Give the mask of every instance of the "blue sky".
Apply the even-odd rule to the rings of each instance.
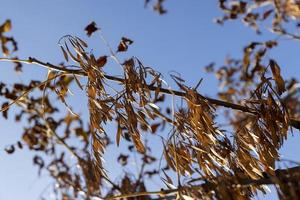
[[[54,63],[62,62],[63,57],[57,43],[60,37],[67,34],[76,35],[87,41],[94,53],[100,55],[108,52],[98,36],[87,38],[84,32],[84,27],[93,20],[101,27],[106,38],[112,46],[116,47],[121,37],[126,36],[135,41],[126,55],[131,56],[137,56],[145,64],[163,73],[169,82],[168,74],[172,71],[178,71],[189,85],[196,85],[200,78],[204,79],[200,91],[204,94],[214,96],[217,92],[217,82],[214,76],[207,76],[202,68],[213,60],[221,65],[226,55],[240,56],[244,45],[253,40],[273,39],[277,36],[266,33],[259,37],[249,27],[245,27],[241,22],[230,22],[221,27],[213,23],[213,19],[222,14],[217,7],[217,0],[187,0],[167,1],[166,6],[169,11],[167,15],[159,16],[150,9],[143,9],[144,4],[142,0],[59,0],[44,1],[38,0],[11,0],[1,2],[0,13],[0,24],[8,18],[12,20],[13,26],[12,34],[19,43],[18,57],[23,58],[30,56]],[[0,118],[0,200],[21,199],[28,200],[37,199],[41,193],[51,182],[47,177],[37,177],[37,168],[32,167],[31,153],[26,151],[17,151],[11,156],[6,154],[3,149],[8,144],[14,143],[19,139],[23,124],[15,124],[12,119],[7,121]],[[297,53],[300,49],[298,43],[284,39],[278,49],[274,50],[270,56],[276,58],[281,66],[284,77],[297,76],[300,71],[299,65],[300,61]],[[26,80],[32,78],[44,78],[48,72],[35,66],[24,66],[24,73],[20,75],[15,74],[10,64],[0,62],[0,81],[10,82]],[[300,142],[299,132],[295,130],[294,137],[290,137],[282,149],[281,152],[285,158],[300,161],[300,155],[296,152]],[[108,71],[114,74],[119,74],[118,66],[110,65]]]

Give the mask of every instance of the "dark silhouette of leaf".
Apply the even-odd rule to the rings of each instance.
[[[61,49],[63,53],[65,59],[68,63],[68,54],[67,53],[61,45]]]
[[[9,104],[10,103],[6,102],[2,104],[2,110],[3,108],[2,114],[5,119],[9,118],[8,117],[8,108]]]
[[[125,37],[122,37],[122,38],[118,46],[118,52],[123,52],[128,50],[128,46],[132,44],[133,42],[133,41]]]
[[[86,33],[89,37],[95,32],[98,30],[99,30],[99,29],[96,24],[95,22],[92,22],[88,25],[87,25],[85,29]]]
[[[5,151],[9,154],[11,154],[15,152],[15,148],[14,145],[10,145],[10,146],[5,148]]]
[[[107,60],[107,56],[103,56],[99,57],[96,61],[97,65],[97,67],[101,68],[102,67],[106,64]]]

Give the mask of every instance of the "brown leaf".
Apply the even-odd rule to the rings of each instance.
[[[1,32],[8,32],[11,30],[12,24],[11,26],[11,21],[10,20],[6,20],[4,24],[0,27]]]
[[[156,124],[151,125],[151,129],[152,133],[156,133],[157,130],[160,125],[160,123],[156,123]]]
[[[107,60],[107,56],[103,56],[99,57],[96,61],[97,65],[97,67],[101,68],[102,67],[106,64]]]
[[[120,154],[120,155],[117,160],[118,160],[119,163],[123,166],[127,165],[129,156],[127,155]]]
[[[77,85],[78,85],[81,90],[85,90],[84,89],[80,82],[74,73],[73,76]]]
[[[61,49],[63,53],[65,59],[68,63],[68,55],[64,48],[61,46]]]
[[[133,41],[125,37],[123,37],[122,36],[121,41],[119,44],[118,48],[118,52],[122,52],[127,51],[129,44],[130,46],[133,42]]]
[[[166,170],[162,170],[162,171],[164,174],[168,183],[171,184],[173,184],[173,182],[171,178],[169,177],[165,171]]]
[[[85,30],[87,35],[90,37],[95,31],[99,30],[99,28],[97,27],[95,22],[94,21],[92,22],[87,26],[86,26]]]
[[[95,99],[96,95],[96,89],[93,87],[88,87],[88,96],[93,99]]]
[[[79,41],[79,42],[82,46],[87,48],[88,47],[87,43],[83,41],[83,40],[78,37],[76,37],[77,41]]]
[[[15,61],[15,68],[14,68],[16,72],[22,72],[22,64],[20,63],[16,63]]]
[[[131,136],[135,145],[136,148],[138,152],[143,154],[144,153],[146,152],[145,146],[143,144],[138,134],[135,134]]]
[[[117,135],[116,136],[116,140],[117,146],[119,146],[120,140],[122,134],[122,130],[121,126],[118,126]]]
[[[267,10],[267,11],[263,13],[263,20],[267,19],[273,11],[273,9],[269,9],[271,10]]]
[[[98,139],[94,139],[93,142],[93,149],[98,152],[102,152],[103,150],[103,145]]]
[[[281,75],[280,70],[281,72],[279,65],[274,60],[270,59],[270,64],[269,62],[272,71],[273,77],[275,81],[276,85],[276,89],[279,95],[280,95],[284,92],[285,92],[286,88],[285,90],[285,83]]]
[[[9,118],[8,117],[8,108],[9,104],[10,103],[6,102],[2,104],[2,111],[3,109],[2,114],[5,119]]]

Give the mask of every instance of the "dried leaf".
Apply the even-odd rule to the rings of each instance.
[[[99,57],[96,61],[98,69],[99,68],[101,68],[106,64],[107,60],[107,56],[103,56]]]
[[[118,52],[122,52],[127,51],[129,44],[130,46],[133,42],[133,41],[125,37],[123,37],[122,36],[121,41],[118,46]]]
[[[83,40],[78,37],[76,37],[76,38],[83,47],[87,48],[88,47],[87,43],[83,41]]]
[[[276,84],[276,89],[279,95],[280,95],[284,92],[285,92],[286,88],[285,90],[285,83],[281,75],[281,74],[280,70],[281,72],[279,65],[276,63],[277,62],[271,59],[269,64],[270,64],[271,69],[273,76],[274,79]]]
[[[122,133],[121,125],[120,127],[119,125],[117,131],[116,140],[117,146],[119,146],[120,140]]]
[[[67,53],[61,45],[61,49],[63,53],[65,59],[68,63],[68,54]]]
[[[118,160],[119,163],[123,166],[127,165],[129,156],[127,155],[120,154],[120,155],[117,160]]]
[[[267,19],[270,15],[272,12],[273,14],[273,9],[270,9],[266,11],[263,13],[263,20]]]
[[[10,103],[6,102],[2,104],[2,114],[5,119],[9,118],[8,117],[8,112],[9,104]]]
[[[73,76],[77,85],[78,85],[81,90],[85,90],[84,89],[80,82],[74,73]]]
[[[152,133],[156,133],[156,132],[158,128],[161,124],[160,123],[156,123],[156,124],[151,125],[151,129]]]
[[[92,22],[87,26],[86,26],[85,30],[87,35],[90,37],[95,31],[99,30],[99,29],[94,21]]]
[[[12,27],[11,22],[11,20],[6,20],[4,24],[0,27],[1,32],[5,32],[3,33],[8,32],[10,31]]]

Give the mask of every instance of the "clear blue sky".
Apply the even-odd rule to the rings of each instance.
[[[143,0],[49,0],[11,0],[1,2],[0,13],[0,24],[8,18],[12,20],[13,26],[12,33],[19,43],[18,57],[23,58],[31,56],[54,63],[62,62],[63,58],[57,43],[60,37],[67,34],[79,36],[88,42],[95,53],[102,54],[108,51],[102,45],[99,37],[87,38],[83,30],[88,23],[95,21],[102,29],[106,38],[115,47],[123,35],[134,40],[134,44],[126,55],[134,55],[141,59],[143,63],[150,66],[166,75],[167,80],[168,73],[175,70],[181,74],[190,85],[195,85],[200,78],[204,78],[201,90],[205,94],[212,96],[217,93],[217,86],[215,76],[206,76],[202,67],[214,60],[220,65],[227,55],[240,56],[242,48],[250,41],[255,40],[271,39],[276,36],[269,34],[258,36],[249,28],[238,22],[230,22],[224,26],[220,26],[213,23],[213,19],[221,14],[217,7],[217,0],[187,0],[167,1],[166,6],[169,11],[168,15],[160,16],[148,9],[143,8]],[[32,167],[32,154],[26,151],[18,151],[11,156],[7,155],[4,151],[4,147],[8,144],[14,143],[19,139],[23,124],[15,124],[12,119],[7,121],[0,118],[0,200],[34,200],[38,198],[44,188],[52,182],[46,177],[37,178],[37,168]],[[299,44],[284,40],[278,49],[272,52],[272,56],[277,59],[282,67],[284,77],[297,76],[300,71],[299,65],[300,61],[297,54],[300,50]],[[0,81],[11,82],[29,79],[33,77],[38,78],[45,78],[47,72],[34,66],[24,66],[24,73],[19,76],[14,73],[9,64],[0,63]],[[290,137],[281,151],[285,158],[300,161],[300,156],[297,152],[300,142],[299,132],[295,130],[294,137]],[[118,67],[112,65],[109,71],[118,74]]]

